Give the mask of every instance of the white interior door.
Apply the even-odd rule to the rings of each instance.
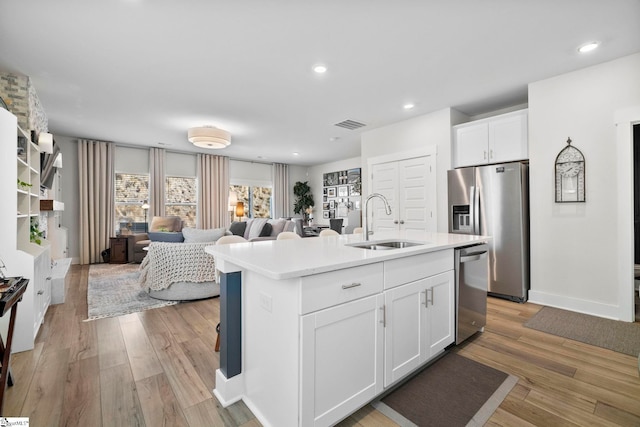
[[[371,165],[371,191],[379,193],[386,197],[390,204],[392,211],[392,215],[386,215],[382,201],[376,198],[370,201],[370,210],[373,215],[370,229],[374,231],[396,231],[400,230],[437,231],[435,212],[436,203],[435,154],[406,159],[375,164]]]
[[[431,164],[433,160],[433,155],[404,160],[397,163],[399,176],[398,185],[399,216],[397,218],[399,222],[399,230],[435,231],[435,224],[431,224],[433,221],[433,211],[436,202],[430,203],[428,188],[433,177]]]
[[[371,199],[369,208],[371,225],[370,230],[377,231],[394,231],[398,229],[399,206],[398,201],[398,162],[390,162],[373,165],[372,170],[372,193],[379,193],[386,197],[392,209],[392,215],[386,214],[383,202],[378,198]]]

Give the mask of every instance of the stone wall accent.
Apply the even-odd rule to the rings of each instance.
[[[48,132],[48,119],[36,92],[35,87],[32,85],[29,77],[7,72],[0,72],[0,95],[9,108],[9,110],[18,118],[18,124],[25,132],[30,133],[31,129],[37,132]]]

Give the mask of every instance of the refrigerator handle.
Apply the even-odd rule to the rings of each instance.
[[[474,214],[473,220],[474,234],[480,235],[482,231],[481,230],[480,217],[481,213],[480,206],[480,189],[477,185],[474,189],[474,197],[473,202],[474,210],[475,216]]]
[[[476,221],[475,217],[476,213],[476,207],[475,198],[476,190],[475,186],[470,186],[470,198],[469,213],[471,224],[471,234],[477,234],[476,231]]]

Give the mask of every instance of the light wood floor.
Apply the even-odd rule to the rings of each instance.
[[[257,426],[261,425],[242,402],[223,410],[211,393],[219,360],[213,350],[219,313],[218,299],[185,303],[120,317],[83,322],[87,315],[86,294],[88,266],[72,266],[70,283],[65,304],[50,306],[33,350],[13,355],[12,368],[16,384],[7,391],[4,416],[30,416],[30,426],[198,426]],[[541,308],[533,304],[520,304],[490,298],[487,330],[455,350],[465,356],[521,378],[487,424],[493,426],[588,426],[640,426],[640,382],[636,358],[524,328],[521,324]],[[391,426],[395,424],[368,405],[339,425],[344,426]]]

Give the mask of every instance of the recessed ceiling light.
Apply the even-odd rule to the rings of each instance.
[[[578,50],[581,53],[586,53],[594,50],[595,49],[599,46],[599,43],[597,42],[589,42],[579,47]]]
[[[403,107],[405,110],[409,110],[414,108],[415,106],[416,105],[412,103],[408,103],[403,106]]]
[[[298,156],[300,154],[298,152],[294,152],[292,153],[294,156]]]
[[[313,67],[313,71],[316,73],[321,74],[325,73],[327,71],[327,67],[326,66],[322,64],[318,64]]]
[[[340,137],[336,136],[332,137],[330,137],[329,140],[330,142],[334,142],[340,139]]]

